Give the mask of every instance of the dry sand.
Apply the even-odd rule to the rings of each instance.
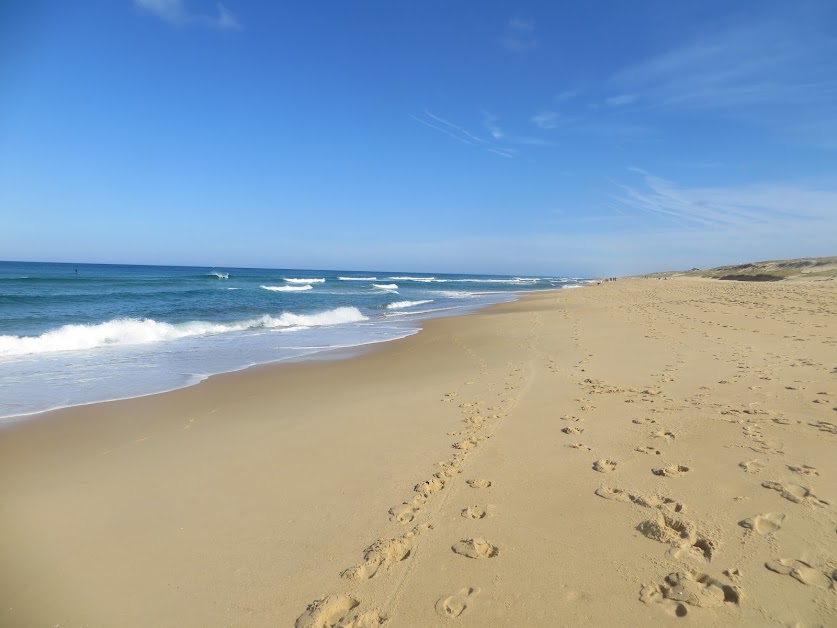
[[[416,626],[737,625],[815,626],[837,624],[837,483],[837,283],[749,283],[686,279],[664,281],[635,279],[582,289],[535,294],[472,316],[430,321],[422,333],[350,359],[267,367],[212,378],[198,386],[160,395],[55,412],[0,429],[0,626]]]

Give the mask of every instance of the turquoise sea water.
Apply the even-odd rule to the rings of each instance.
[[[580,285],[583,279],[419,274],[413,273],[178,267],[0,262],[0,418],[24,415],[55,408],[161,392],[193,384],[212,374],[233,371],[253,365],[290,359],[342,347],[351,347],[400,338],[416,332],[424,318],[468,312],[478,307],[513,299],[518,292]]]

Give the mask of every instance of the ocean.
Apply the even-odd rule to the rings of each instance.
[[[580,286],[584,278],[516,277],[357,271],[223,268],[0,262],[0,420],[58,408],[162,392],[195,384],[213,374],[235,371],[254,365],[304,358],[324,351],[392,340],[416,333],[423,319],[465,313],[480,307],[514,299],[519,292]]]

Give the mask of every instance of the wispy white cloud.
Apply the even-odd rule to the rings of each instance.
[[[559,113],[552,111],[542,111],[532,117],[531,121],[538,127],[542,129],[549,130],[557,128],[562,125],[562,119]]]
[[[618,185],[621,191],[614,199],[626,206],[644,212],[666,223],[680,225],[686,228],[695,228],[716,231],[737,232],[740,237],[747,237],[757,232],[764,235],[769,233],[780,239],[792,232],[809,232],[813,235],[824,230],[828,233],[837,233],[837,187],[819,189],[798,185],[770,183],[730,187],[685,187],[638,169],[632,168],[642,179],[643,186]]]
[[[486,111],[483,111],[483,120],[486,127],[493,138],[500,140],[505,137],[505,133],[501,127],[497,124],[498,118],[494,115]]]
[[[508,158],[512,158],[518,155],[517,151],[511,148],[505,148],[472,133],[463,127],[430,112],[429,110],[425,109],[422,117],[417,116],[410,114],[411,118],[425,126],[440,132],[455,140],[468,145],[475,146],[492,153]]]
[[[530,19],[516,18],[510,21],[500,42],[505,49],[518,54],[527,52],[537,47],[538,43],[534,33],[535,29],[534,21]]]
[[[824,98],[833,102],[837,97],[837,84],[832,59],[837,57],[837,42],[818,35],[816,29],[799,27],[792,22],[779,20],[752,20],[742,25],[717,32],[664,52],[621,70],[610,78],[608,85],[625,93],[641,94],[644,101],[656,106],[704,108],[717,108],[764,104],[815,102]]]
[[[192,12],[185,6],[183,0],[134,0],[135,6],[149,13],[170,24],[180,26],[200,26],[225,30],[241,30],[241,25],[237,17],[220,2],[215,2],[216,15],[209,15]]]

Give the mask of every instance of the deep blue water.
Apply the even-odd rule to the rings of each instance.
[[[338,347],[350,347],[399,338],[417,332],[421,319],[459,313],[514,298],[518,292],[577,285],[583,279],[419,274],[404,272],[214,268],[0,262],[0,417],[28,414],[49,409],[160,392],[196,383],[209,375],[307,355]]]

